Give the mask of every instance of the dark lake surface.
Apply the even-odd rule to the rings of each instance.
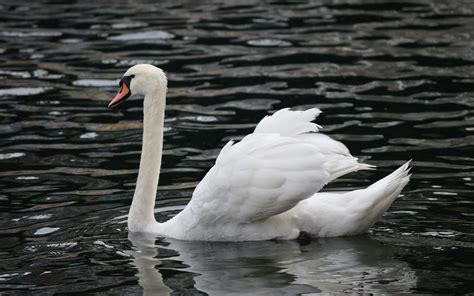
[[[474,292],[474,1],[219,1],[115,1],[0,1],[0,294],[107,294],[188,295],[211,294],[292,295],[318,293],[465,293]],[[318,121],[324,132],[345,143],[354,155],[379,168],[375,171],[350,174],[327,187],[329,191],[365,187],[389,173],[408,159],[413,159],[413,179],[379,223],[366,235],[345,238],[319,239],[305,246],[293,241],[232,243],[183,242],[127,233],[126,220],[137,176],[141,144],[142,100],[130,100],[116,113],[105,108],[117,90],[118,79],[129,66],[139,63],[151,63],[165,70],[170,80],[166,115],[163,163],[157,200],[156,219],[164,221],[185,207],[195,186],[212,165],[221,147],[230,139],[238,139],[251,131],[262,117],[284,107],[306,108],[315,106],[324,110]]]

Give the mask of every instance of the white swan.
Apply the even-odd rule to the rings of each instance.
[[[391,174],[365,189],[339,193],[316,193],[327,183],[346,173],[373,167],[358,162],[343,144],[318,132],[319,125],[311,122],[319,115],[320,110],[315,108],[304,111],[294,111],[283,109],[261,120],[254,132],[237,143],[232,141],[226,144],[220,153],[215,164],[196,188],[188,205],[177,215],[165,223],[158,223],[153,216],[162,155],[163,131],[167,86],[167,79],[162,70],[151,65],[142,64],[130,67],[120,82],[121,90],[109,104],[109,108],[115,107],[132,94],[144,95],[144,120],[143,143],[137,184],[128,218],[128,229],[133,232],[147,232],[183,240],[233,241],[281,239],[295,239],[303,234],[320,237],[352,235],[366,232],[380,217],[396,198],[409,180],[409,161]]]

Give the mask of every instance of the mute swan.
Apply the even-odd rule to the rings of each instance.
[[[113,109],[132,94],[144,95],[144,120],[143,143],[137,183],[128,217],[129,231],[154,233],[162,236],[185,240],[222,241],[240,241],[277,239],[286,240],[311,236],[326,237],[353,235],[365,232],[377,221],[396,198],[409,180],[409,161],[391,174],[365,189],[339,193],[316,193],[326,184],[344,174],[363,169],[372,169],[370,165],[358,163],[343,144],[319,132],[320,126],[312,122],[321,112],[317,107],[304,111],[281,110],[262,119],[253,132],[237,143],[231,141],[224,146],[213,166],[196,188],[189,203],[182,211],[165,223],[158,223],[153,216],[162,155],[164,118],[167,87],[167,79],[162,70],[151,65],[141,64],[132,67],[126,72],[120,82],[121,89],[108,106]]]

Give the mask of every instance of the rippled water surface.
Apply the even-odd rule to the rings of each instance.
[[[473,292],[474,264],[474,175],[474,2],[468,1],[278,1],[167,2],[137,1],[1,1],[0,25],[0,291],[13,294],[51,294],[96,293],[130,295],[145,292],[152,294],[242,294],[262,295],[353,292],[368,293],[464,293]],[[188,202],[194,188],[213,163],[219,150],[230,139],[238,139],[251,131],[262,117],[284,106],[304,109],[314,105],[324,110],[318,121],[324,127],[323,131],[348,145],[354,155],[376,166],[378,170],[347,175],[328,187],[332,190],[365,187],[413,157],[413,177],[401,196],[367,236],[316,240],[306,246],[294,242],[202,243],[177,241],[128,234],[125,220],[136,180],[141,144],[142,100],[131,100],[115,113],[105,107],[117,90],[117,83],[125,69],[137,63],[151,63],[166,70],[170,82],[165,126],[165,147],[156,214],[160,222],[174,215]]]

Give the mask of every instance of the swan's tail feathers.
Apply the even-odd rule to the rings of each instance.
[[[399,195],[401,191],[409,181],[411,174],[410,175],[409,161],[393,172],[384,178],[364,189],[342,192],[318,192],[314,196],[299,203],[293,210],[298,213],[300,228],[305,231],[317,236],[324,237],[344,236],[360,234],[368,231],[380,218]]]
[[[402,189],[408,182],[410,178],[411,174],[409,174],[411,167],[409,167],[411,160],[410,160],[404,164],[399,168],[384,178],[371,185],[369,188],[385,188],[386,193],[392,191],[390,190],[395,190],[401,186],[399,185],[403,185]]]
[[[365,200],[362,204],[363,207],[366,212],[365,219],[373,224],[381,217],[399,195],[404,187],[406,186],[409,181],[411,176],[410,172],[411,168],[409,166],[411,160],[384,178],[371,185],[366,189],[364,190]]]

